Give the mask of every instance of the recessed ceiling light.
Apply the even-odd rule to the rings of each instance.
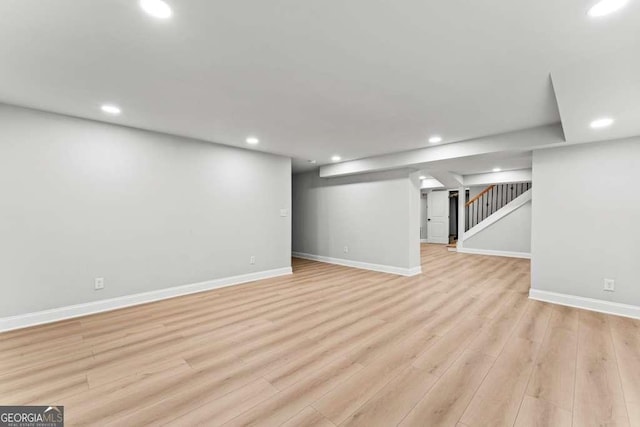
[[[316,160],[308,160],[308,163],[312,164],[316,164]]]
[[[422,180],[426,179],[426,176],[420,176],[419,179]]]
[[[105,104],[101,106],[101,110],[106,113],[109,114],[114,115],[118,115],[121,113],[121,109],[117,106],[112,104]]]
[[[247,139],[246,137],[246,142],[251,145],[257,145],[259,143],[259,139],[255,137],[248,137]]]
[[[628,2],[628,0],[601,0],[589,9],[588,15],[592,17],[599,17],[607,15],[616,11],[620,9],[625,6]]]
[[[428,141],[433,144],[434,143],[438,143],[442,141],[442,137],[438,136],[431,136]]]
[[[172,10],[168,4],[161,0],[140,0],[139,4],[142,9],[148,14],[156,18],[161,19],[166,19],[172,16]]]
[[[341,157],[337,155],[335,155],[331,157],[331,160],[334,162],[339,162],[341,159]]]
[[[495,169],[494,167],[492,171],[495,172],[500,172],[501,170],[501,168],[496,167]]]
[[[611,118],[602,118],[594,120],[590,123],[590,127],[594,129],[606,128],[613,124],[614,120]]]

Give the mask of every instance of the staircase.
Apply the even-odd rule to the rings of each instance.
[[[465,232],[476,226],[515,199],[531,189],[531,182],[522,182],[520,183],[498,184],[490,185],[480,193],[467,202],[465,206]]]

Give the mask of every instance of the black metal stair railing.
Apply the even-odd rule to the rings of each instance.
[[[465,231],[467,231],[488,217],[507,204],[527,191],[531,188],[531,182],[523,182],[519,183],[499,184],[491,185],[466,203],[465,208]]]

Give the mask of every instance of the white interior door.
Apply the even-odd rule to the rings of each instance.
[[[448,191],[432,191],[428,193],[427,208],[427,242],[430,243],[449,244],[449,196]]]

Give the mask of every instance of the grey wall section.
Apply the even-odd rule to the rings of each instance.
[[[477,234],[465,240],[463,244],[464,248],[526,253],[531,253],[532,211],[532,202],[527,202],[522,206],[507,215]]]
[[[469,200],[473,199],[475,197],[488,187],[488,185],[484,185],[482,186],[472,186],[468,187],[469,189]]]
[[[280,217],[280,209],[291,209],[291,164],[288,158],[123,127],[0,105],[0,317],[20,314],[243,274],[290,266],[291,216]],[[105,277],[105,290],[93,290],[95,277]],[[248,264],[251,255],[256,256],[256,265]]]
[[[420,206],[420,235],[421,239],[427,239],[427,192],[421,193]]]
[[[421,215],[420,208],[420,189],[421,183],[419,179],[421,172],[416,172],[408,177],[409,193],[409,221],[408,225],[409,257],[409,267],[412,268],[421,266],[420,232],[420,219]]]
[[[293,251],[322,256],[410,269],[420,265],[419,240],[420,193],[418,180],[405,171],[395,171],[327,179],[319,177],[317,171],[293,175]],[[347,254],[343,250],[346,245],[350,249]]]
[[[640,228],[638,224],[640,217],[640,198],[635,187],[640,180],[640,138],[578,145],[558,149],[534,151],[533,160],[533,230],[532,253],[532,288],[640,306],[640,276],[637,271],[640,258]],[[615,292],[603,292],[603,278],[612,278],[616,280]]]

